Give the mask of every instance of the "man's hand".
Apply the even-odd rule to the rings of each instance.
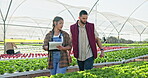
[[[60,45],[56,47],[60,50],[66,50],[66,48],[62,46],[61,47]]]
[[[102,50],[100,56],[101,58],[104,57],[104,52]]]

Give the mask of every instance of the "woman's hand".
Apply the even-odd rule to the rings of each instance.
[[[48,51],[48,46],[44,46],[43,49],[46,51]]]
[[[66,48],[62,46],[61,47],[60,45],[56,47],[60,50],[66,50]]]

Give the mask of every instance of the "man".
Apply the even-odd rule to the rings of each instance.
[[[15,54],[14,51],[14,46],[16,48],[18,47],[14,44],[16,43],[11,42],[7,42],[6,45],[6,53],[9,54]],[[11,39],[12,39],[12,38],[11,37]]]
[[[94,59],[97,58],[97,53],[96,42],[101,51],[100,57],[103,57],[104,55],[103,49],[99,38],[98,39],[98,34],[95,30],[94,28],[95,28],[93,23],[91,23],[87,22],[88,14],[85,10],[82,10],[79,14],[79,20],[74,24],[70,26],[71,35],[72,39],[72,43],[73,47],[74,57],[78,59],[77,60],[79,68],[80,71],[92,69],[93,67]]]

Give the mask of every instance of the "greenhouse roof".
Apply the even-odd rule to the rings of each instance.
[[[120,38],[122,38],[139,41],[140,40],[145,40],[148,36],[148,8],[148,0],[121,0],[123,1],[115,0],[109,0],[111,1],[105,0],[0,0],[0,14],[1,12],[0,21],[0,40],[3,40],[4,32],[5,29],[6,33],[6,39],[14,38],[21,39],[28,39],[39,40],[37,39],[43,40],[45,35],[52,29],[52,19],[56,16],[60,16],[64,18],[64,25],[63,30],[69,32],[70,25],[74,23],[78,20],[78,16],[79,12],[83,9],[87,11],[89,15],[88,21],[95,23],[95,27],[98,32],[100,37],[106,37],[113,36],[117,37],[119,34]],[[6,25],[4,30],[4,20]]]

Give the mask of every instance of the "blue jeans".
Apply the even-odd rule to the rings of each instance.
[[[58,73],[62,73],[62,74],[66,73],[67,67],[60,68],[59,66],[60,58],[60,51],[53,51],[53,69],[50,69],[50,74],[53,75],[54,75]]]
[[[78,65],[79,67],[79,71],[81,71],[88,70],[93,68],[94,58],[95,57],[91,57],[85,60],[86,61],[81,61],[77,60]]]

